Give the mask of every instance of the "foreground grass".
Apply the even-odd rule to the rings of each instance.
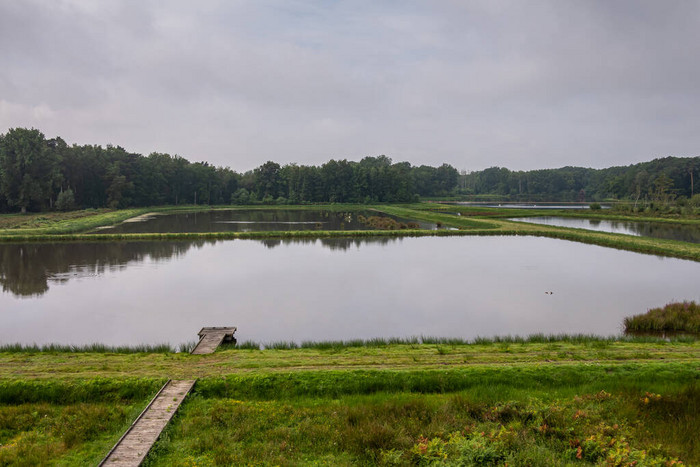
[[[129,380],[111,381],[102,379],[73,382],[0,381],[0,465],[96,465],[137,416],[162,383],[160,380]]]
[[[695,435],[700,427],[698,412],[700,393],[697,384],[684,381],[689,375],[675,374],[659,386],[656,379],[631,370],[629,375],[606,375],[605,371],[594,372],[586,382],[560,371],[541,373],[521,387],[519,374],[506,374],[493,379],[483,374],[454,375],[472,381],[468,389],[430,391],[430,382],[444,375],[421,375],[426,388],[417,390],[384,390],[367,394],[289,397],[284,391],[286,381],[267,382],[270,397],[281,388],[283,396],[259,398],[247,391],[239,391],[247,382],[226,389],[217,381],[203,380],[149,457],[147,465],[520,465],[677,465],[679,458],[692,465],[700,461]],[[345,383],[359,375],[348,375],[344,378],[320,378],[304,385],[313,392]]]
[[[192,396],[188,398],[148,459],[148,465],[570,465],[670,465],[677,458],[692,466],[700,462],[695,435],[700,427],[700,399],[699,340],[619,339],[585,336],[533,336],[529,338],[478,339],[467,343],[454,339],[396,339],[307,344],[301,348],[280,345],[262,350],[252,344],[200,356],[166,352],[117,353],[50,350],[0,353],[0,457],[0,465],[22,465],[25,457],[35,466],[56,458],[58,464],[92,463],[102,457],[166,376],[173,378],[199,378]]]

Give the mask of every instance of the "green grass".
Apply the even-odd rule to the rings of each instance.
[[[180,353],[73,353],[39,352],[0,353],[0,381],[79,380],[97,378],[121,378],[125,377],[191,379],[233,374],[263,374],[315,370],[353,371],[358,369],[369,370],[430,370],[438,368],[464,368],[496,366],[509,366],[523,368],[544,365],[578,364],[585,365],[674,362],[678,363],[697,362],[700,351],[700,341],[692,337],[665,339],[650,337],[633,337],[616,339],[598,338],[575,338],[527,343],[523,338],[505,338],[479,339],[469,344],[461,344],[447,340],[436,340],[428,344],[409,343],[391,344],[377,340],[345,346],[332,342],[327,342],[316,345],[307,344],[304,348],[262,348],[259,344],[251,343],[239,348],[223,347],[212,355],[196,356]]]
[[[667,332],[676,333],[687,333],[700,334],[700,305],[693,301],[687,302],[670,303],[660,308],[649,309],[646,313],[625,318],[624,322],[625,332],[634,333],[646,333],[650,332],[663,333]]]
[[[678,458],[692,465],[700,460],[693,434],[698,431],[700,374],[697,369],[700,343],[697,339],[533,335],[480,338],[468,341],[427,337],[265,344],[246,342],[203,356],[156,352],[131,353],[54,351],[0,353],[0,454],[5,464],[21,466],[24,458],[34,463],[96,464],[166,379],[198,379],[196,386],[150,455],[147,465],[412,465],[465,464],[489,458],[497,465],[592,465],[597,464],[626,465],[646,454],[646,465]]]
[[[507,343],[517,344],[536,343],[572,343],[589,345],[603,343],[652,343],[663,344],[677,342],[695,342],[697,338],[693,336],[678,335],[669,337],[646,335],[601,336],[590,334],[549,334],[539,333],[525,336],[513,335],[486,337],[478,337],[471,339],[452,337],[420,336],[341,340],[303,341],[299,343],[292,341],[278,341],[267,343],[262,343],[249,340],[238,343],[224,343],[219,347],[220,351],[235,350],[259,350],[263,349],[282,350],[307,349],[326,350],[338,350],[352,348],[386,347],[400,345],[409,346],[413,348],[424,345],[475,346],[484,346]],[[131,348],[127,348],[123,353],[129,353]]]
[[[164,382],[160,380],[123,379],[117,380],[92,379],[71,382],[51,381],[0,381],[0,465],[96,465],[133,421]]]
[[[229,376],[201,380],[147,461],[147,465],[308,465],[567,465],[625,465],[644,459],[639,465],[661,465],[677,457],[692,464],[700,462],[700,450],[694,440],[700,423],[698,375],[692,365],[674,365],[581,367],[573,366],[522,369],[490,368],[412,372],[379,371],[375,372],[310,372],[287,374]]]

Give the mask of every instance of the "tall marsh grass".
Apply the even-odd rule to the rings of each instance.
[[[624,321],[625,332],[631,333],[640,332],[638,333],[653,332],[661,333],[666,332],[684,332],[696,334],[700,334],[700,304],[693,301],[670,303],[663,307],[650,309],[646,313],[625,318]]]
[[[195,343],[187,343],[174,346],[166,343],[160,344],[143,344],[127,346],[113,346],[97,343],[82,345],[48,344],[42,345],[13,343],[0,345],[0,353],[114,353],[121,354],[144,353],[167,353],[190,352]]]
[[[672,342],[687,343],[696,341],[695,336],[675,336],[667,338],[659,336],[645,336],[625,335],[601,336],[590,334],[549,334],[539,333],[525,336],[513,335],[473,338],[422,336],[399,337],[339,340],[323,340],[319,341],[305,340],[300,343],[293,341],[277,341],[264,343],[248,340],[235,344],[222,344],[220,350],[261,350],[265,349],[280,350],[310,349],[321,350],[337,350],[353,348],[377,348],[398,345],[413,346],[428,345],[451,346],[460,346],[505,344],[558,343],[586,344],[619,342],[636,343],[667,343]]]

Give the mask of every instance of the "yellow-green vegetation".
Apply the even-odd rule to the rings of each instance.
[[[103,241],[126,240],[225,239],[248,238],[316,238],[339,237],[402,236],[506,235],[525,235],[550,237],[645,253],[700,261],[700,245],[679,241],[641,237],[560,227],[513,222],[498,218],[507,213],[494,209],[437,205],[433,203],[419,203],[410,205],[343,205],[267,206],[186,206],[149,208],[113,211],[97,211],[51,215],[50,222],[45,214],[27,215],[0,215],[0,222],[5,228],[0,229],[0,241]],[[114,234],[84,234],[98,227],[117,223],[129,218],[151,212],[161,213],[218,209],[307,209],[318,210],[318,208],[344,211],[373,210],[405,219],[427,221],[453,230],[427,230],[411,229],[389,230],[331,231],[246,232],[166,233]],[[529,211],[508,210],[508,216],[532,215]],[[460,216],[439,211],[460,212]],[[563,215],[571,215],[563,211]],[[690,220],[683,222],[697,222]]]
[[[75,382],[22,380],[12,381],[0,379],[0,465],[96,465],[132,422],[163,382],[159,379],[151,380],[124,379],[120,380],[91,379]]]
[[[692,338],[679,338],[668,341],[656,338],[591,339],[562,339],[546,342],[530,342],[526,340],[510,339],[500,341],[486,340],[471,344],[445,343],[347,346],[332,343],[288,349],[273,345],[263,351],[252,345],[241,349],[226,347],[212,355],[196,356],[168,351],[133,353],[37,351],[0,352],[0,380],[50,380],[58,378],[66,380],[101,377],[117,378],[129,376],[146,378],[167,377],[178,379],[192,379],[226,374],[340,370],[423,370],[437,368],[532,366],[574,364],[590,365],[663,362],[697,363],[700,352],[700,343]]]
[[[387,341],[305,343],[305,347],[264,349],[251,344],[225,348],[210,355],[195,356],[167,351],[134,353],[38,351],[0,353],[0,414],[40,413],[35,421],[6,432],[0,453],[19,453],[11,440],[22,440],[23,456],[69,455],[69,459],[100,459],[120,433],[115,427],[126,428],[125,412],[135,416],[138,411],[130,401],[140,401],[139,408],[166,378],[199,378],[196,386],[148,459],[149,465],[593,465],[697,465],[700,461],[700,446],[694,441],[700,426],[700,373],[699,368],[700,342],[691,338],[665,340],[653,338],[595,338],[591,336],[480,339],[470,344],[443,338],[392,344]],[[89,439],[76,448],[46,426],[66,426],[62,434]],[[93,418],[112,427],[96,442],[92,436]],[[77,412],[84,418],[74,429],[66,421]],[[47,433],[51,434],[52,451],[46,448]],[[41,403],[49,408],[38,412]]]
[[[626,318],[624,319],[625,332],[635,333],[662,332],[674,332],[681,333],[685,332],[689,333],[700,334],[700,305],[693,301],[689,302],[671,303],[659,308],[650,309],[646,313]]]

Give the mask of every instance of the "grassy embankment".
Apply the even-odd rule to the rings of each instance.
[[[437,212],[458,212],[462,215],[483,218],[502,218],[551,216],[600,220],[646,222],[681,225],[700,225],[700,215],[689,215],[671,214],[660,212],[653,213],[637,212],[632,212],[628,210],[606,209],[595,210],[587,209],[537,209],[497,208],[451,204],[426,203],[421,204],[422,208]]]
[[[308,343],[300,349],[223,349],[211,355],[196,356],[168,353],[70,353],[54,351],[0,352],[0,464],[26,457],[34,459],[96,459],[105,454],[130,416],[134,416],[163,378],[199,378],[199,382],[148,460],[151,465],[311,464],[427,465],[433,462],[479,462],[483,465],[630,465],[665,465],[676,457],[691,465],[700,464],[700,447],[694,440],[700,426],[700,372],[698,368],[699,342],[693,339],[608,339],[580,336],[552,338],[537,336],[530,338],[481,339],[471,343],[425,338],[421,345],[417,340],[337,343]]]
[[[21,216],[15,215],[0,215],[0,241],[103,241],[126,240],[184,240],[202,238],[211,239],[318,238],[341,237],[495,235],[526,235],[556,238],[645,253],[700,261],[700,245],[683,242],[551,226],[512,222],[500,218],[506,212],[496,215],[492,209],[465,207],[437,207],[429,202],[410,205],[374,205],[272,206],[220,206],[216,207],[200,206],[163,207],[113,211],[82,211],[77,213]],[[102,226],[114,224],[128,218],[151,212],[166,212],[201,210],[211,209],[288,209],[307,210],[330,209],[338,211],[374,210],[401,218],[431,222],[457,230],[381,230],[335,231],[253,232],[174,233],[119,234],[98,234],[86,235],[82,233]],[[527,211],[508,210],[507,216],[529,215],[533,213]],[[446,209],[462,212],[461,217],[439,212]]]

